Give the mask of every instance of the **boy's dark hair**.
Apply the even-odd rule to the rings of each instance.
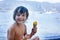
[[[14,12],[13,18],[15,21],[15,18],[18,12],[21,13],[21,14],[26,12],[26,16],[28,19],[29,12],[28,14],[28,9],[22,6],[20,6],[16,8]]]

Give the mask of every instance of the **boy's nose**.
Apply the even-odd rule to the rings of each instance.
[[[17,17],[21,19],[23,17],[21,15]]]

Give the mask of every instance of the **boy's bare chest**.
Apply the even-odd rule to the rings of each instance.
[[[19,27],[16,27],[16,35],[21,35],[19,36],[24,35],[25,31],[25,27],[23,26]]]

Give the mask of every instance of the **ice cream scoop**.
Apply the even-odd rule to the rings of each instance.
[[[37,27],[37,21],[34,21],[33,23],[33,27]]]

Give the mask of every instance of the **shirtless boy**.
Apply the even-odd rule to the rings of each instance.
[[[15,23],[11,27],[10,29],[8,29],[7,38],[8,38],[8,40],[27,40],[27,39],[30,39],[37,32],[37,28],[36,27],[35,28],[33,27],[31,33],[30,34],[27,34],[27,32],[26,32],[26,25],[24,23],[27,19],[29,14],[28,12],[28,9],[22,6],[17,7],[14,12],[13,18],[15,20]],[[33,25],[34,26],[34,25]]]

